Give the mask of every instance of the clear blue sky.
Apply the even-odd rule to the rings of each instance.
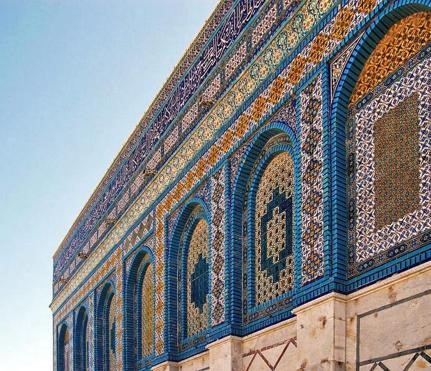
[[[52,370],[52,330],[51,313],[48,307],[51,301],[52,255],[108,167],[185,50],[215,7],[216,0],[81,0],[0,0],[0,274],[0,369],[5,371],[18,370]]]

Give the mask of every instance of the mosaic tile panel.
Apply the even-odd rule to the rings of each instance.
[[[233,55],[228,61],[225,66],[225,78],[230,78],[231,75],[235,72],[237,68],[242,62],[245,58],[247,53],[247,46],[246,42],[243,42],[238,48],[237,50]]]
[[[75,253],[77,248],[83,244],[94,226],[100,221],[103,214],[126,186],[150,150],[154,148],[155,143],[183,107],[209,74],[250,20],[254,14],[258,12],[264,0],[241,0],[234,5],[234,12],[227,12],[233,4],[231,0],[226,0],[221,3],[211,18],[211,22],[207,22],[205,29],[214,31],[219,24],[213,20],[224,23],[224,27],[219,28],[214,34],[201,33],[197,38],[212,39],[208,45],[195,41],[192,45],[200,45],[201,49],[195,49],[191,47],[178,65],[187,65],[191,69],[177,67],[164,87],[163,92],[158,95],[148,111],[120,153],[104,178],[63,242],[60,257],[56,253],[55,262],[55,276],[57,280],[65,266],[64,264]]]
[[[89,320],[88,314],[87,314],[84,331],[84,337],[83,348],[84,348],[82,352],[83,356],[83,360],[84,366],[86,371],[89,369],[89,364],[90,360],[89,355],[90,347],[92,347],[92,343],[89,340],[90,330],[91,332],[90,325],[91,327]]]
[[[218,74],[216,76],[211,82],[205,90],[202,95],[202,98],[209,101],[213,99],[219,91],[221,87],[221,76],[222,75]]]
[[[241,145],[230,157],[230,188],[231,190],[235,189],[235,183],[240,168],[241,162],[244,158],[244,154],[247,149],[249,142],[248,140],[247,142]]]
[[[62,349],[63,356],[63,360],[62,360],[64,367],[64,371],[68,371],[73,369],[72,350],[72,344],[73,342],[71,333],[68,327],[68,329],[66,329],[61,340],[63,343],[63,351]]]
[[[59,370],[73,370],[73,320],[70,314],[60,325],[55,327],[54,340],[55,338],[53,357],[54,355],[54,367]]]
[[[163,148],[165,153],[170,151],[172,148],[176,143],[178,139],[179,133],[179,126],[175,127],[166,139],[164,140],[164,144]]]
[[[164,284],[161,278],[164,274],[163,257],[164,252],[163,239],[163,218],[180,197],[184,196],[199,179],[206,172],[235,144],[240,140],[241,134],[254,126],[265,113],[269,112],[280,96],[291,90],[293,81],[300,81],[306,72],[314,68],[321,58],[331,52],[344,35],[335,25],[339,25],[341,30],[348,29],[354,26],[358,20],[363,19],[363,15],[357,12],[369,12],[376,2],[368,1],[355,1],[346,5],[347,11],[342,13],[330,26],[334,28],[325,28],[322,37],[315,39],[316,43],[299,55],[295,62],[283,72],[282,78],[277,78],[271,89],[266,90],[252,105],[252,109],[246,111],[217,142],[217,149],[209,149],[201,158],[196,160],[196,166],[191,170],[192,175],[186,175],[184,180],[180,180],[179,185],[162,200],[157,210],[156,245],[156,257],[161,263],[156,265],[156,274],[159,279],[157,283],[157,324],[155,330],[155,335],[157,339],[157,350],[160,354],[164,348],[163,342]],[[60,299],[53,303],[53,308],[57,308],[65,297],[80,286],[89,270],[97,264],[123,235],[128,226],[135,221],[152,201],[158,192],[167,188],[171,174],[177,174],[189,160],[186,152],[184,157],[175,158],[173,162],[167,165],[166,172],[154,180],[162,185],[157,189],[153,188],[152,192],[143,193],[142,197],[131,208],[132,212],[128,213],[123,221],[114,228],[95,256],[88,259],[82,273],[78,276],[72,276]],[[218,128],[237,109],[239,104],[248,96],[248,83],[254,84],[247,80],[242,86],[242,90],[235,91],[226,102],[229,107],[225,106],[217,111],[218,122],[213,121],[214,128]],[[270,57],[274,51],[265,55],[265,66],[260,65],[246,78],[256,79],[257,83],[250,90],[254,90],[275,64]],[[90,280],[89,284],[85,283],[76,292],[69,303],[56,314],[56,318],[64,316],[77,300],[88,292],[96,280]],[[189,148],[191,153],[194,145],[194,151],[207,145],[215,131],[207,131],[208,137],[199,138],[203,131],[193,138],[193,143]],[[301,132],[301,145],[311,153],[318,134],[310,129],[309,137],[303,140]],[[408,241],[416,247],[428,232],[426,231]],[[313,180],[316,176],[316,170],[319,165],[311,161],[312,165],[310,169],[309,179]],[[109,256],[108,263],[101,266],[104,272],[116,264]],[[314,193],[309,204],[310,213],[315,206],[317,197]],[[110,227],[104,222],[98,232],[102,234]],[[136,185],[136,190],[145,183],[142,177]],[[124,208],[131,196],[125,194],[123,204]],[[90,243],[97,244],[97,232],[91,239]],[[318,229],[311,225],[310,232],[314,234]],[[103,273],[96,272],[98,281]],[[312,23],[307,14],[306,24]],[[334,37],[327,37],[330,32],[334,31]],[[213,285],[210,292],[213,301]],[[121,334],[120,322],[117,332]],[[279,56],[275,51],[276,59],[280,61]],[[73,272],[63,277],[68,279]],[[204,165],[206,160],[211,165]],[[412,97],[408,96],[406,100]]]
[[[362,272],[404,253],[422,246],[430,241],[431,221],[429,217],[431,210],[431,140],[431,77],[429,73],[431,69],[431,48],[428,46],[405,65],[393,73],[370,94],[356,105],[349,116],[347,140],[349,171],[349,275],[354,275]],[[397,205],[383,205],[378,193],[384,191],[381,182],[375,176],[382,176],[382,172],[387,176],[392,175],[393,179],[385,179],[398,187],[387,194],[387,203],[395,202],[391,198],[402,192],[401,201],[407,197],[407,205],[400,205],[400,210],[395,210]],[[410,174],[412,179],[400,179],[400,172],[405,170],[404,159],[399,159],[400,154],[412,161],[407,171],[417,173],[414,162],[419,160],[419,204],[417,204],[417,190],[415,184],[415,174]],[[390,126],[385,136],[387,143],[381,141],[381,124]],[[390,149],[383,146],[392,146],[397,149],[400,145],[404,147],[397,155]],[[407,141],[399,143],[399,130],[403,130],[402,136]],[[377,155],[396,156],[379,160]],[[382,160],[388,169],[382,170]],[[418,127],[414,124],[418,117]],[[402,182],[409,182],[408,186]],[[395,112],[397,116],[394,121]]]
[[[153,324],[154,312],[154,306],[153,297],[154,293],[153,276],[153,267],[151,263],[147,268],[144,276],[142,284],[141,303],[141,322],[142,344],[142,354],[144,358],[152,354],[153,350],[153,340],[154,328]]]
[[[168,240],[169,241],[171,241],[175,232],[175,229],[177,225],[178,221],[184,210],[184,208],[180,206],[181,207],[178,207],[173,211],[169,214],[167,222],[168,224],[166,232],[165,230]]]
[[[54,370],[58,370],[59,368],[58,359],[59,355],[58,338],[57,327],[56,329],[57,324],[55,322],[53,328],[54,328],[53,335],[53,340],[54,338],[53,345],[53,368]]]
[[[123,242],[122,247],[126,253],[127,252],[145,237],[153,229],[154,223],[154,212],[151,212],[143,219],[127,237],[125,241]]]
[[[277,19],[277,4],[274,4],[266,14],[255,29],[253,31],[251,37],[251,41],[252,47],[255,47],[266,33],[267,33],[274,24]]]
[[[75,320],[74,328],[76,333],[75,344],[74,365],[75,369],[81,369],[88,371],[90,367],[90,353],[94,347],[90,337],[92,336],[93,328],[92,317],[90,317],[89,309],[89,298],[87,298],[77,306],[74,312],[74,322]]]
[[[283,122],[288,124],[290,128],[296,131],[296,106],[297,100],[295,99],[289,99],[271,118],[271,122],[277,122],[275,121]]]
[[[225,210],[226,206],[225,201],[225,166],[211,178],[211,204],[212,226],[211,230],[212,234],[211,254],[212,258],[211,283],[211,321],[212,327],[221,323],[225,320],[225,231],[226,223]]]
[[[188,131],[189,127],[193,124],[198,117],[199,109],[199,101],[197,101],[189,108],[181,121],[181,127],[183,132]]]
[[[115,295],[109,306],[108,317],[108,332],[107,336],[108,338],[109,360],[109,371],[117,371],[117,354],[116,345],[117,341],[116,334],[116,326],[119,320],[116,318]]]
[[[116,340],[112,349],[115,351],[115,357],[116,361],[114,369],[119,370],[123,369],[123,309],[123,290],[122,269],[122,265],[120,262],[115,268],[115,274],[116,278],[115,283],[117,292],[113,300],[113,308],[115,319],[115,324],[113,332],[114,336]]]
[[[88,299],[88,345],[89,343],[88,354],[89,364],[88,369],[89,371],[93,371],[94,370],[95,358],[95,346],[94,348],[95,340],[94,331],[95,325],[94,298],[94,294],[90,294],[89,298]]]
[[[323,130],[322,125],[322,85],[320,76],[304,89],[301,95],[301,151],[302,197],[302,283],[304,284],[323,275],[323,200],[322,179],[323,153],[322,134]]]
[[[431,39],[431,12],[419,12],[404,18],[392,26],[373,51],[367,60],[361,72],[354,90],[351,97],[351,102],[355,103],[373,89],[388,76],[400,67],[410,58],[427,45]]]
[[[58,323],[68,316],[69,313],[74,310],[85,297],[90,294],[91,296],[95,295],[98,296],[100,290],[99,290],[102,279],[106,278],[109,273],[116,267],[121,267],[121,258],[122,250],[118,248],[99,268],[96,273],[90,276],[85,282],[82,276],[81,279],[84,283],[80,286],[77,292],[67,301],[64,304],[54,315],[54,323]],[[93,303],[95,300],[93,297]]]
[[[262,175],[257,191],[255,205],[255,260],[254,264],[255,274],[255,301],[257,305],[267,302],[289,291],[293,285],[293,161],[287,151],[277,155],[269,162]]]
[[[86,209],[86,219],[92,223],[98,216],[98,212],[106,206],[104,201],[113,202],[111,196],[119,191],[126,183],[134,172],[148,150],[153,148],[154,143],[190,98],[196,91],[207,76],[214,68],[216,63],[221,59],[242,30],[249,22],[253,15],[260,10],[263,0],[242,0],[233,5],[231,0],[221,2],[217,9],[222,9],[222,12],[218,10],[211,18],[211,22],[207,22],[205,29],[209,29],[213,31],[201,33],[198,38],[212,39],[210,44],[198,43],[202,49],[195,49],[191,47],[179,65],[184,65],[187,60],[188,68],[175,68],[181,73],[174,73],[163,87],[163,94],[159,93],[155,100],[135,131],[117,158],[115,164],[109,171],[111,177],[105,177],[92,198],[95,203],[90,203]],[[214,18],[225,25],[216,30],[217,24]],[[227,12],[231,6],[235,6],[233,12]],[[72,243],[79,240],[78,236],[74,236]],[[91,208],[96,202],[98,211]],[[88,228],[79,228],[81,233]],[[210,34],[215,30],[215,34]]]
[[[418,114],[419,98],[418,93],[414,93],[395,107],[391,109],[374,123],[374,149],[375,171],[375,228],[378,230],[414,211],[419,207],[420,186],[419,163],[419,119]]]
[[[206,221],[202,219],[197,222],[190,240],[187,261],[187,299],[186,303],[187,307],[187,332],[186,336],[192,336],[204,330],[208,327],[209,308],[208,286],[209,288],[208,255],[209,234],[208,225]]]
[[[164,205],[159,205],[156,210],[156,216],[155,251],[155,267],[154,265],[156,279],[155,286],[155,354],[161,354],[164,350],[164,314],[165,303],[164,294],[165,284],[163,279],[165,271],[163,262],[164,256],[164,232],[163,228],[164,224],[164,216],[167,211],[164,207]]]
[[[100,356],[102,360],[95,357],[95,369],[98,370],[101,366],[100,362],[103,362],[103,366],[110,370],[117,370],[122,369],[123,365],[122,355],[123,347],[122,338],[123,340],[123,326],[122,321],[123,317],[122,304],[122,264],[118,264],[113,272],[104,277],[97,277],[97,288],[95,288],[95,300],[98,301],[98,306],[102,304],[103,306],[102,312],[103,320],[98,316],[97,320],[100,331],[101,339],[96,339],[95,347],[100,345]],[[102,298],[102,293],[108,281],[110,287]],[[104,300],[103,304],[99,300]]]
[[[206,203],[204,204],[210,204],[211,197],[210,182],[206,180],[200,184],[195,190],[192,194],[191,197],[195,197],[200,199]]]
[[[331,99],[334,94],[342,74],[349,59],[354,49],[364,33],[362,33],[355,39],[339,53],[336,56],[330,63],[331,93]]]
[[[73,370],[73,353],[74,349],[73,345],[74,330],[73,323],[73,319],[72,315],[69,315],[66,322],[68,335],[69,335],[68,342],[69,353],[66,358],[67,362],[66,361],[67,366],[68,364],[69,370]]]

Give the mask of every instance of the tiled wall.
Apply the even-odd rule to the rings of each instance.
[[[179,361],[201,353],[206,360],[207,344],[229,335],[244,337],[241,363],[245,369],[287,369],[301,360],[304,351],[296,332],[270,327],[294,316],[295,308],[333,291],[348,293],[429,260],[431,256],[431,166],[430,69],[431,13],[402,2],[372,0],[283,2],[273,0],[266,3],[250,29],[221,63],[223,71],[217,70],[203,90],[204,103],[192,106],[166,138],[159,160],[164,162],[147,186],[135,189],[139,196],[124,202],[127,211],[94,240],[94,248],[63,280],[53,301],[55,346],[54,357],[56,362],[59,330],[65,322],[73,334],[75,315],[82,304],[88,303],[91,346],[89,354],[91,370],[100,367],[96,358],[98,343],[94,324],[103,284],[109,281],[115,287],[110,328],[115,339],[111,360],[118,370],[136,363],[143,369],[167,360]],[[143,289],[152,287],[151,306],[141,303],[145,313],[140,320],[143,330],[142,359],[137,360],[127,333],[137,305],[128,285],[137,254],[149,257],[151,268]],[[370,358],[384,363],[383,354],[369,356],[364,348],[360,368],[367,369]],[[252,334],[267,329],[273,331],[274,337],[256,337]],[[364,315],[361,324],[366,332],[372,328],[370,318]],[[147,334],[143,325],[151,317],[151,330]],[[169,153],[179,139],[183,141],[174,154]],[[427,361],[425,349],[414,358]],[[228,85],[225,80],[226,74],[232,77]],[[255,51],[251,63],[250,48]],[[181,139],[181,130],[189,136]],[[429,305],[425,297],[420,304]]]

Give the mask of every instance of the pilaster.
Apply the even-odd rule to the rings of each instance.
[[[335,293],[331,293],[297,308],[293,311],[297,317],[298,370],[327,370],[331,371],[340,370],[345,370],[346,360],[346,349],[345,345],[346,327],[346,296]]]
[[[179,369],[179,364],[176,362],[166,361],[164,362],[159,364],[155,366],[150,370],[154,371],[178,371]]]
[[[242,370],[242,339],[238,337],[234,336],[227,336],[212,343],[208,344],[207,348],[209,351],[209,369],[214,370],[237,371]]]

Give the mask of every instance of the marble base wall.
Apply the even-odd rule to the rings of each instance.
[[[356,370],[360,371],[377,370],[420,370],[431,369],[431,261],[411,270],[393,276],[349,295],[331,293],[299,307],[294,310],[295,317],[242,338],[230,336],[209,344],[205,352],[177,363],[166,362],[153,368],[154,371],[239,370],[255,371],[262,370]]]

